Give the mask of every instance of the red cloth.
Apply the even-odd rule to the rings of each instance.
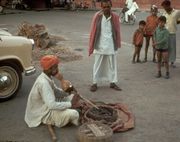
[[[152,36],[154,33],[154,32],[158,25],[158,16],[151,15],[147,17],[146,22],[145,30],[145,34],[148,35]]]
[[[97,39],[96,40],[97,36],[96,37],[97,33],[98,28],[101,28],[99,27],[97,27],[97,26],[99,22],[100,19],[101,21],[102,14],[103,14],[101,10],[100,12],[98,12],[94,15],[91,25],[90,35],[89,44],[89,57],[93,52],[94,48],[94,44]],[[116,36],[115,39],[116,37],[115,42],[115,48],[120,48],[121,46],[121,42],[120,44],[121,40],[120,33],[120,29],[119,16],[112,12],[111,11],[112,21],[112,26],[114,33],[112,33]]]
[[[123,132],[131,129],[135,127],[135,116],[133,114],[128,108],[125,104],[117,103],[111,104],[107,104],[103,103],[100,105],[99,105],[94,102],[93,103],[97,105],[96,106],[100,107],[98,106],[108,106],[116,110],[117,110],[118,114],[118,117],[116,121],[112,122],[108,122],[104,120],[99,120],[99,122],[109,125],[112,128],[113,132]],[[82,124],[88,122],[98,122],[98,120],[93,120],[93,119],[88,117],[87,114],[87,112],[93,107],[91,106],[85,102],[83,102],[81,107],[82,107],[80,118],[80,120]]]
[[[144,35],[143,31],[142,31],[138,29],[137,29],[134,34],[133,37],[133,43],[136,47],[137,46],[143,45],[143,39]]]
[[[49,69],[54,65],[59,63],[59,60],[57,56],[51,55],[46,55],[42,57],[40,61],[41,66],[43,69],[44,70],[48,70]]]

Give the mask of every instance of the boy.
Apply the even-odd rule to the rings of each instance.
[[[160,16],[159,19],[159,24],[154,34],[154,42],[153,46],[155,46],[157,54],[157,58],[158,64],[157,62],[158,73],[156,77],[159,78],[161,77],[161,63],[162,59],[163,59],[166,71],[166,73],[165,78],[168,79],[169,77],[169,66],[168,59],[169,57],[168,52],[168,48],[169,34],[168,30],[165,27],[166,21],[166,17],[164,16]]]
[[[146,19],[145,34],[146,43],[145,48],[145,55],[144,62],[147,62],[147,56],[150,40],[151,39],[152,39],[152,43],[154,42],[153,39],[153,34],[158,25],[158,19],[157,12],[158,14],[158,9],[156,5],[152,5],[151,8],[151,15],[149,15]],[[156,52],[154,45],[153,47],[153,62],[156,62],[155,56]]]
[[[141,62],[139,58],[140,58],[140,53],[143,43],[144,32],[144,28],[146,24],[147,23],[143,20],[142,19],[139,23],[139,27],[135,32],[133,36],[133,44],[135,47],[135,51],[134,51],[132,63],[135,63],[135,58],[137,57],[136,63],[137,62]]]

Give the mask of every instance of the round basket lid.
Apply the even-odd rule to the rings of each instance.
[[[102,142],[100,141],[105,142],[112,142],[112,138],[113,132],[111,128],[107,125],[97,122],[87,122],[89,123],[85,123],[79,127],[78,132],[78,138],[79,142]]]

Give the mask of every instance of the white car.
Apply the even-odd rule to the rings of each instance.
[[[9,100],[10,99],[16,96],[18,91],[21,87],[22,83],[22,77],[23,73],[26,75],[30,75],[34,73],[35,73],[36,69],[35,68],[32,64],[32,51],[34,47],[34,41],[25,37],[18,36],[14,36],[4,29],[0,29],[0,102]]]

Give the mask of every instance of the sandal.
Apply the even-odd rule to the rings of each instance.
[[[138,63],[142,63],[142,61],[140,60],[135,61]]]
[[[143,61],[143,63],[146,63],[147,61],[146,57]]]
[[[156,59],[154,58],[152,61],[155,63],[157,63]]]
[[[115,90],[120,91],[123,90],[114,83],[110,83],[110,88],[114,89]]]
[[[97,89],[97,84],[93,84],[90,89],[91,92],[95,92]]]
[[[155,77],[158,78],[162,77],[161,76],[161,72],[159,71]]]

